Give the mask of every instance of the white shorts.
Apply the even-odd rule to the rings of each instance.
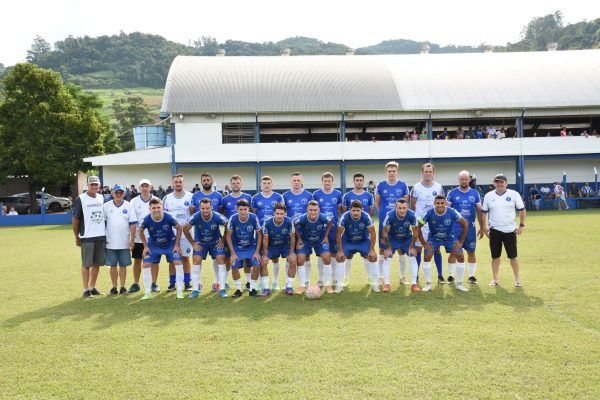
[[[427,241],[428,239],[429,231],[428,224],[425,224],[421,229],[424,240]],[[422,247],[423,246],[421,242],[417,239],[415,242],[415,246],[420,247]]]
[[[180,240],[180,245],[182,252],[181,256],[184,257],[191,257],[192,255],[192,246],[189,242],[185,236],[182,236]]]

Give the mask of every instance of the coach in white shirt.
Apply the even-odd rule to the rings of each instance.
[[[523,232],[526,214],[524,203],[519,193],[513,190],[507,188],[507,180],[506,176],[502,174],[497,174],[494,179],[495,190],[489,192],[485,195],[482,207],[483,214],[482,223],[482,228],[485,234],[490,239],[490,246],[492,261],[493,280],[490,282],[490,286],[496,286],[499,284],[498,275],[500,264],[500,258],[503,244],[512,267],[515,278],[515,287],[521,287],[519,262],[517,254],[517,236]],[[517,228],[515,221],[517,210],[519,213],[520,224]]]

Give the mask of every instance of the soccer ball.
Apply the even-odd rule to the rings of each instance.
[[[316,284],[311,284],[307,289],[305,293],[307,299],[313,300],[320,299],[322,294],[320,287]]]

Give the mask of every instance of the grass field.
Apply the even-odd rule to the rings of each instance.
[[[102,112],[112,120],[114,119],[113,116],[112,104],[114,99],[121,98],[125,98],[129,96],[138,96],[143,98],[146,104],[150,106],[152,110],[152,114],[158,116],[162,102],[163,94],[164,90],[152,88],[139,87],[137,88],[113,89],[86,89],[86,92],[91,92],[97,94],[103,103],[103,107]]]
[[[149,302],[140,302],[140,294],[82,300],[78,252],[69,227],[55,226],[0,229],[1,274],[0,287],[0,398],[339,398],[577,398],[600,399],[600,210],[531,213],[519,244],[524,289],[515,289],[507,261],[502,263],[500,288],[487,287],[491,275],[487,241],[478,242],[478,277],[481,284],[467,293],[459,293],[446,286],[436,286],[433,292],[412,294],[405,287],[398,287],[398,268],[395,260],[392,293],[372,293],[366,288],[363,264],[355,260],[350,290],[315,301],[279,294],[267,299],[257,298],[221,299],[204,292],[199,300],[176,300],[174,294],[162,293]],[[110,287],[107,269],[102,269],[98,287],[106,292]],[[202,281],[210,283],[212,269],[206,262]],[[168,275],[163,268],[159,282],[165,288]]]

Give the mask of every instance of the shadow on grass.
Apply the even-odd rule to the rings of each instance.
[[[459,293],[452,288],[439,286],[429,293],[410,293],[408,287],[401,287],[389,293],[373,293],[368,286],[354,287],[341,294],[324,296],[319,300],[309,300],[302,296],[288,296],[280,292],[268,298],[251,298],[245,292],[243,297],[236,299],[229,298],[223,299],[212,293],[203,295],[197,300],[186,299],[176,300],[174,293],[160,293],[148,301],[141,301],[139,294],[123,296],[104,296],[92,299],[77,298],[57,305],[42,308],[14,316],[4,321],[0,326],[4,328],[16,328],[31,321],[42,321],[46,324],[64,323],[65,318],[75,323],[92,319],[96,329],[107,329],[117,325],[126,325],[149,320],[157,327],[166,326],[179,320],[188,320],[212,325],[221,319],[240,318],[255,322],[275,316],[285,316],[291,320],[299,320],[323,312],[332,313],[342,320],[363,312],[378,312],[383,315],[401,317],[424,311],[446,317],[458,317],[464,313],[473,311],[484,312],[485,305],[496,304],[513,308],[513,312],[527,312],[530,308],[543,306],[543,300],[527,294],[523,289],[512,291],[499,287],[484,291],[475,286],[469,293]]]

